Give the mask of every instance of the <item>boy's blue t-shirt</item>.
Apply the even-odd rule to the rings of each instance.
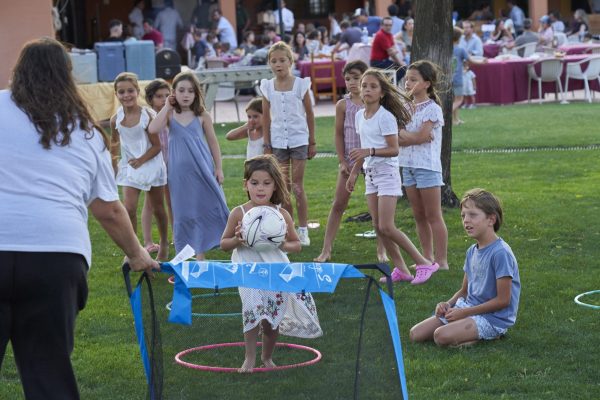
[[[509,245],[499,238],[497,240],[484,248],[478,249],[476,244],[467,249],[464,268],[468,281],[468,292],[466,301],[474,306],[484,303],[497,296],[496,280],[503,277],[512,277],[510,304],[505,308],[492,313],[482,314],[493,326],[506,329],[515,324],[517,314],[521,287],[518,267],[516,259]]]
[[[453,74],[453,87],[462,87],[463,83],[463,78],[462,76],[463,72],[463,68],[464,62],[468,60],[469,57],[467,51],[462,47],[454,44],[453,50],[452,67],[454,71]]]

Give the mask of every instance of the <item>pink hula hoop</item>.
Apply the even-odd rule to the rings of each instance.
[[[176,363],[189,368],[205,371],[213,372],[234,373],[238,373],[238,368],[211,366],[195,364],[184,361],[181,358],[190,353],[203,351],[226,347],[242,347],[246,344],[243,342],[233,342],[231,343],[223,343],[207,345],[188,349],[176,354],[175,359]],[[305,362],[278,366],[271,368],[261,367],[253,368],[252,373],[257,372],[266,372],[296,368],[312,365],[321,360],[322,354],[316,349],[306,346],[288,343],[276,343],[276,347],[285,347],[293,349],[308,351],[315,354],[315,358]],[[258,347],[262,345],[261,343],[257,343]]]

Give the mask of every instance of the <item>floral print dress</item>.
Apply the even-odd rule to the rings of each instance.
[[[239,292],[242,302],[242,309],[243,331],[246,332],[256,327],[263,320],[267,320],[271,325],[273,329],[279,328],[279,333],[283,335],[305,338],[315,338],[323,335],[318,318],[316,306],[311,293],[293,293],[278,291],[272,291],[239,287]],[[233,251],[231,261],[237,263],[257,262],[278,263],[289,263],[287,255],[277,248],[272,250],[259,252],[247,246],[241,246]]]

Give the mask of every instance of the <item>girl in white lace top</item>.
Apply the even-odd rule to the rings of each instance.
[[[413,102],[413,113],[411,121],[399,133],[400,154],[399,163],[402,168],[402,179],[414,216],[418,235],[424,257],[434,260],[438,264],[440,269],[448,269],[447,252],[447,229],[443,218],[441,206],[441,189],[443,185],[441,160],[442,128],[444,124],[443,114],[436,91],[437,78],[439,67],[428,61],[419,61],[410,65],[407,71],[405,87]],[[415,279],[427,280],[436,271],[422,268]]]

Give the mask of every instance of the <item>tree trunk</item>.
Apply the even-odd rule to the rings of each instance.
[[[452,82],[453,71],[452,66],[452,52],[453,46],[452,41],[453,29],[451,13],[452,13],[453,0],[417,0],[415,4],[415,19],[414,34],[411,52],[411,62],[423,59],[429,60],[440,66],[442,74],[439,80],[439,95],[441,100],[445,123],[443,129],[441,157],[443,179],[445,184],[441,191],[442,205],[456,208],[459,204],[459,200],[452,190],[451,179],[452,124],[452,105],[453,101]]]

